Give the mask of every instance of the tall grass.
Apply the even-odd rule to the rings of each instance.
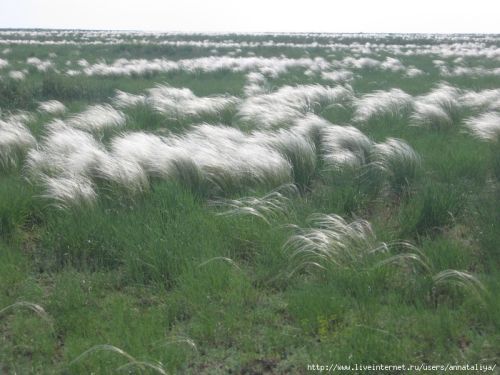
[[[492,363],[497,356],[499,312],[499,162],[497,122],[499,103],[496,35],[377,35],[281,34],[229,35],[53,30],[1,30],[0,39],[0,139],[0,373],[302,373],[307,363],[450,363]]]

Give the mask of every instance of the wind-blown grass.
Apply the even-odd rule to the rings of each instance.
[[[390,190],[397,194],[401,193],[406,188],[410,185],[411,181],[415,179],[421,164],[419,155],[415,152],[411,146],[399,139],[389,138],[385,142],[376,144],[373,146],[371,158],[372,164],[376,171],[382,175],[386,180]]]
[[[35,139],[27,128],[19,121],[14,120],[6,121],[0,119],[0,167],[5,168],[15,165],[19,162],[29,149],[33,147],[36,143]]]
[[[287,196],[296,192],[294,185],[286,185],[261,197],[246,197],[230,200],[220,200],[211,202],[214,205],[225,209],[217,215],[226,216],[243,216],[248,215],[257,217],[270,225],[273,219],[285,217],[288,214],[290,202]]]
[[[472,117],[465,120],[465,125],[468,130],[476,137],[481,140],[493,142],[498,142],[500,138],[500,114],[496,112],[488,112],[476,117]]]
[[[108,127],[120,127],[124,125],[126,120],[122,112],[115,109],[109,105],[105,104],[106,105],[95,105],[88,108],[83,112],[71,117],[67,122],[70,126],[81,129],[92,131],[98,131]]]
[[[354,121],[359,122],[365,122],[374,117],[383,115],[400,116],[408,113],[413,105],[413,97],[400,89],[392,89],[388,91],[377,91],[363,96],[359,99],[355,101],[355,108]]]
[[[339,126],[335,125],[323,129],[321,135],[321,141],[323,156],[326,166],[335,169],[340,169],[343,167],[359,167],[369,162],[370,153],[373,145],[372,141],[359,130],[350,126]]]
[[[64,105],[64,104],[56,100],[49,100],[51,101],[41,102],[39,105],[38,111],[43,112],[51,114],[60,114],[65,113],[67,109]]]
[[[269,128],[274,126],[285,125],[292,122],[297,118],[309,112],[314,112],[326,106],[333,104],[343,104],[350,103],[353,97],[352,89],[348,87],[338,86],[332,88],[319,85],[305,85],[303,86],[284,86],[275,92],[253,96],[246,99],[239,105],[237,115],[241,121],[251,124],[258,127]]]
[[[461,107],[460,100],[461,92],[460,90],[445,83],[441,83],[427,94],[420,96],[415,99],[415,110],[411,117],[412,124],[418,126],[422,126],[439,129],[444,129],[449,128],[457,122],[460,114]]]
[[[355,270],[366,266],[367,258],[375,253],[387,250],[386,245],[377,242],[369,222],[360,219],[350,222],[335,214],[329,215],[314,215],[309,220],[312,227],[304,229],[297,228],[298,233],[290,237],[284,246],[291,254],[291,258],[298,262],[298,267],[311,266],[327,269],[331,267],[349,268]]]
[[[11,373],[302,373],[306,363],[448,363],[455,362],[491,364],[498,355],[500,235],[499,197],[500,155],[495,121],[500,107],[498,63],[499,35],[263,34],[197,34],[56,30],[0,30],[0,224],[0,372]],[[42,305],[48,321],[35,308]],[[32,301],[33,308],[17,301]]]
[[[194,95],[192,91],[186,88],[180,89],[159,84],[156,88],[150,89],[146,100],[154,109],[168,117],[178,119],[188,117],[200,117],[210,115],[216,115],[232,107],[238,102],[237,98],[229,96],[198,97]]]
[[[258,144],[262,144],[267,145],[280,152],[285,159],[289,161],[292,167],[293,180],[302,192],[311,186],[313,178],[317,171],[317,153],[316,146],[310,138],[295,131],[291,130],[281,130],[273,133],[265,132],[252,134],[252,141]]]

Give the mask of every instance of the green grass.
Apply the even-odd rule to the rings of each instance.
[[[401,138],[421,156],[420,165],[394,163],[391,175],[369,166],[338,171],[326,170],[316,149],[317,160],[284,145],[282,152],[293,166],[293,180],[300,192],[287,195],[287,211],[265,219],[253,214],[223,215],[225,207],[211,203],[224,193],[227,199],[266,195],[271,187],[251,186],[242,181],[217,181],[222,189],[201,179],[198,169],[180,166],[177,182],[151,178],[148,190],[134,193],[98,180],[98,199],[94,205],[60,210],[43,197],[42,187],[25,179],[22,154],[17,165],[0,170],[0,373],[40,374],[107,374],[116,372],[206,374],[245,373],[307,373],[307,364],[496,363],[500,344],[500,145],[480,142],[462,131],[461,120],[470,114],[462,112],[450,129],[427,129],[408,126],[408,116],[383,116],[369,121],[359,129],[375,142],[384,142],[388,137]],[[140,76],[92,77],[42,73],[31,69],[24,82],[3,78],[0,87],[0,109],[36,111],[38,101],[56,99],[67,105],[70,117],[90,104],[110,102],[117,89],[140,95],[157,84],[187,87],[198,96],[225,94],[242,96],[246,78],[244,72],[171,72]],[[362,218],[371,222],[377,243],[389,243],[388,251],[343,266],[299,267],[284,244],[300,228],[310,228],[309,216],[317,214],[338,214],[348,222]],[[83,58],[93,64],[103,57],[109,63],[119,58],[166,58],[174,60],[211,55],[205,48],[137,45],[119,46],[12,46],[12,53],[6,57],[15,69],[22,69],[27,56],[45,58],[53,51],[57,66]],[[239,127],[234,110],[198,119],[173,119],[140,105],[123,110],[128,118],[124,127],[98,134],[107,148],[112,137],[127,131],[141,131],[164,135],[181,135],[201,122]],[[415,96],[426,93],[442,79],[429,56],[404,56],[401,61],[430,73],[414,79],[376,70],[359,70],[352,86],[357,95],[380,89],[400,88]],[[269,77],[269,87],[317,83],[319,77],[303,75],[303,69],[294,69],[278,77]],[[464,89],[498,88],[498,77],[457,77],[446,80]],[[302,48],[251,48],[257,56],[304,58]],[[327,107],[319,113],[334,124],[350,123],[353,108]],[[27,126],[39,141],[53,115],[37,114]],[[308,48],[308,56],[340,60],[350,53]],[[233,35],[234,40],[261,41],[270,37]],[[275,37],[284,41],[301,41],[304,36],[284,35]],[[491,60],[470,60],[490,67]],[[388,39],[395,43],[406,43],[393,35]],[[411,242],[418,250],[412,250],[401,242]],[[183,40],[188,37],[173,35],[170,40]],[[222,40],[224,36],[212,35],[210,40]],[[202,40],[207,36],[190,36]]]

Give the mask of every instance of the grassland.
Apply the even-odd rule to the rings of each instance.
[[[496,36],[317,35],[201,35],[0,30],[0,374],[214,373],[307,373],[307,364],[497,364],[500,358],[500,102],[500,39]]]

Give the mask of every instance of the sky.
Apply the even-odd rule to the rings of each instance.
[[[443,0],[346,0],[339,1],[329,0],[251,0],[247,1],[227,0],[162,0],[0,0],[0,28],[34,28],[99,29],[196,32],[371,32],[468,33],[500,33],[500,0],[455,1]]]

